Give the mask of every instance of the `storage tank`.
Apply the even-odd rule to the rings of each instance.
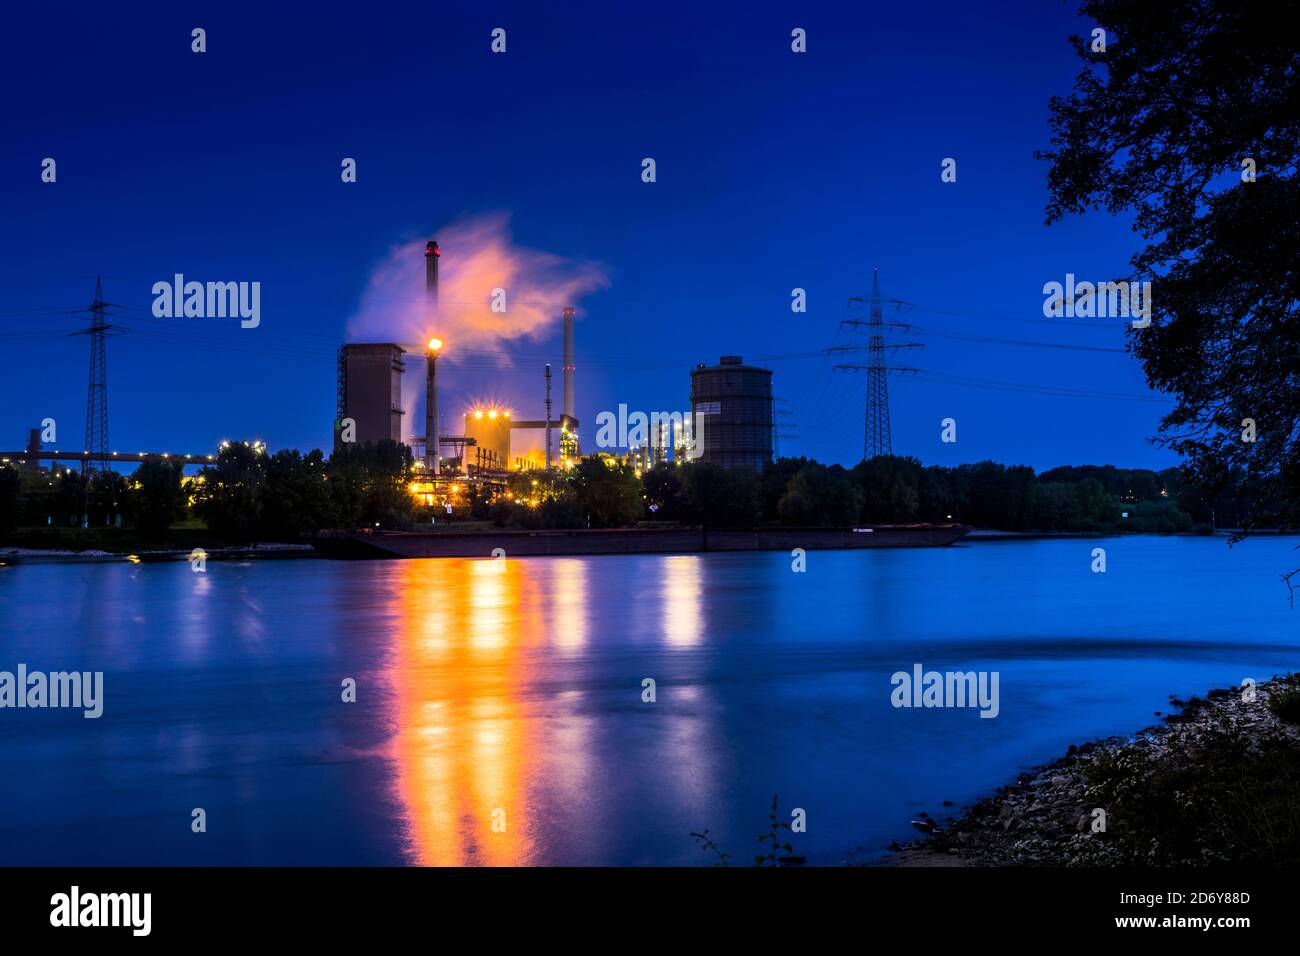
[[[698,365],[691,373],[692,427],[702,427],[702,434],[695,437],[702,442],[702,452],[696,460],[715,463],[730,468],[747,468],[758,470],[772,460],[773,424],[771,370],[745,365],[740,356],[722,356],[717,366]]]

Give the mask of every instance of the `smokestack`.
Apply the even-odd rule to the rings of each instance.
[[[575,372],[574,359],[574,324],[575,309],[571,307],[563,308],[564,330],[563,400],[564,414],[570,418],[574,418],[574,376]]]
[[[426,294],[430,303],[436,307],[438,300],[438,273],[440,254],[439,246],[436,240],[429,240],[426,244],[425,254],[426,262]]]
[[[435,476],[440,476],[440,439],[438,425],[438,405],[436,371],[436,359],[443,342],[433,337],[428,343],[426,353],[427,363],[425,409],[425,468]],[[425,254],[426,262],[426,296],[430,306],[431,322],[437,327],[438,275],[440,252],[437,240],[428,240],[426,244]]]
[[[440,476],[440,439],[438,431],[438,401],[436,371],[437,354],[442,345],[440,339],[434,338],[428,344],[426,352],[427,364],[425,407],[425,467],[435,476]]]

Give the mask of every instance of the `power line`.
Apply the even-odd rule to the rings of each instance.
[[[973,378],[943,373],[921,371],[926,378],[945,384],[991,389],[1055,395],[1065,397],[1133,401],[1149,403],[1174,404],[1174,399],[1156,395],[1146,396],[1090,390],[1006,382]]]

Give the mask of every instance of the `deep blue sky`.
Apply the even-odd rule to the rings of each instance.
[[[864,378],[823,371],[820,357],[776,358],[830,346],[850,295],[867,293],[876,266],[884,293],[924,307],[900,318],[945,334],[1122,348],[1117,322],[1042,318],[1044,282],[1121,275],[1138,240],[1127,223],[1099,213],[1044,227],[1045,168],[1031,153],[1046,144],[1047,97],[1068,91],[1078,66],[1066,37],[1089,29],[1064,2],[973,3],[940,1],[922,4],[708,4],[417,4],[400,15],[381,6],[143,5],[11,9],[0,35],[0,75],[6,91],[0,157],[0,350],[0,447],[17,447],[44,416],[58,419],[63,449],[83,446],[87,340],[59,335],[79,320],[60,311],[89,303],[98,272],[108,299],[134,308],[117,319],[139,331],[109,342],[111,448],[206,452],[221,438],[263,438],[270,446],[327,447],[334,408],[334,354],[372,268],[394,242],[466,215],[508,211],[518,244],[607,265],[611,286],[587,299],[578,329],[578,411],[590,449],[596,412],[624,402],[634,409],[688,408],[689,368],[731,352],[769,365],[793,419],[781,450],[851,464],[861,456]],[[1148,396],[1138,364],[1126,354],[1033,348],[913,334],[928,347],[897,359],[931,373],[892,381],[894,451],[944,465],[990,457],[1042,467],[1084,462],[1163,467],[1175,458],[1147,443],[1167,405],[957,385],[949,378]],[[177,271],[193,278],[262,281],[262,327],[243,331],[232,320],[152,318],[150,286]],[[539,372],[448,371],[444,408],[489,386],[529,417],[541,417]],[[561,363],[558,335],[517,350],[525,361]],[[341,157],[358,158],[359,183],[340,183]],[[209,53],[190,53],[191,27],[207,28]],[[790,313],[790,289],[808,289],[808,314]],[[958,443],[940,444],[940,419],[958,419]],[[42,157],[58,159],[58,184],[40,183]],[[790,52],[790,29],[807,28],[809,53]],[[509,52],[491,55],[489,32],[505,26]],[[658,183],[640,182],[641,157],[658,160]],[[958,183],[940,183],[940,161],[958,159]]]

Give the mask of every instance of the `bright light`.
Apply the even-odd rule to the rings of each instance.
[[[498,414],[496,409],[492,409],[488,411],[488,416],[490,420],[495,420]]]
[[[504,417],[508,418],[510,417],[510,413],[509,411],[505,411],[502,413]]]
[[[443,345],[443,343],[441,339],[435,337],[430,339],[427,346],[429,351],[433,351],[435,352],[441,349]]]
[[[483,413],[481,409],[477,409],[479,410],[475,410],[474,415],[475,419],[481,420],[483,417]]]

